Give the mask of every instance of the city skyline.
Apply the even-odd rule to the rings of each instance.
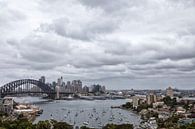
[[[192,0],[187,1],[185,0],[132,0],[134,1],[120,0],[111,2],[102,0],[75,0],[67,1],[59,0],[55,1],[49,0],[35,0],[33,1],[23,0],[5,1],[0,1],[1,12],[0,13],[0,28],[1,32],[0,39],[0,86],[14,80],[28,78],[39,79],[42,75],[46,76],[48,83],[62,76],[66,80],[82,80],[84,85],[95,84],[105,85],[107,89],[164,89],[170,86],[181,89],[194,89],[195,83],[195,18],[194,14],[195,10],[195,2]]]

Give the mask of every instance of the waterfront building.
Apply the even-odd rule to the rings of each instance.
[[[174,93],[173,95],[173,89],[170,87],[169,86],[166,90],[166,96],[173,97]]]
[[[133,108],[136,108],[140,105],[145,103],[145,98],[141,96],[133,96],[132,98]]]
[[[157,96],[153,93],[149,93],[146,97],[147,104],[149,105],[157,102]]]
[[[29,119],[29,120],[33,120],[40,111],[38,107],[33,106],[29,105],[22,105],[20,104],[14,107],[16,108],[13,110],[13,113],[18,115],[22,115],[22,118]]]
[[[139,106],[139,102],[140,98],[137,96],[133,96],[133,100],[132,98],[133,103],[133,107],[136,108]]]
[[[101,93],[105,93],[106,89],[105,86],[102,86],[98,84],[96,86],[95,84],[91,86],[90,91],[90,92],[95,93],[99,93],[97,92]]]
[[[88,93],[89,91],[89,87],[85,86],[83,88],[83,93]]]
[[[106,87],[104,86],[102,86],[101,89],[104,94],[106,91]]]
[[[12,97],[4,97],[3,100],[3,111],[9,114],[11,114],[13,112],[14,106],[16,103]]]
[[[89,92],[92,93],[93,89],[93,86],[90,86],[89,88]]]

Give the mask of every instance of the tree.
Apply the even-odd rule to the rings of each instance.
[[[2,111],[0,111],[0,117],[4,116],[8,116],[8,114]]]
[[[179,116],[175,115],[171,117],[164,121],[161,119],[157,119],[159,129],[160,128],[164,128],[169,129],[170,128],[177,129],[178,125]]]
[[[35,129],[35,127],[36,126],[32,125],[32,123],[27,120],[20,120],[10,121],[9,120],[5,121],[1,122],[3,121],[0,122],[0,127],[7,129]]]
[[[56,122],[58,123],[54,123],[53,126],[54,128],[52,129],[73,129],[73,126],[68,124],[65,122]]]
[[[168,106],[173,107],[177,104],[176,98],[171,99],[171,97],[169,96],[167,96],[163,98],[164,103]]]
[[[144,104],[142,104],[138,106],[136,110],[138,112],[139,112],[144,109],[152,108],[152,105]]]
[[[133,104],[129,102],[127,102],[127,103],[122,105],[122,107],[128,109],[132,109],[133,108]]]
[[[39,121],[36,125],[36,129],[50,129],[51,127],[51,125],[49,121],[47,120],[45,121]]]
[[[133,125],[131,124],[124,124],[118,125],[112,124],[108,124],[101,129],[133,129]]]
[[[82,129],[93,129],[85,126],[83,126],[79,128]]]

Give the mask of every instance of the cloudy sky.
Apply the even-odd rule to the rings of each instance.
[[[25,78],[38,78],[44,74],[49,82],[57,79],[58,77],[63,76],[65,80],[81,79],[87,84],[99,83],[105,85],[110,89],[145,89],[150,88],[154,89],[165,88],[171,85],[174,87],[186,89],[195,87],[195,0],[113,0],[71,0],[0,0],[0,84],[2,85],[13,80]]]

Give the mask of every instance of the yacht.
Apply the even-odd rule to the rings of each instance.
[[[83,122],[84,125],[89,125],[89,123],[87,122]]]

